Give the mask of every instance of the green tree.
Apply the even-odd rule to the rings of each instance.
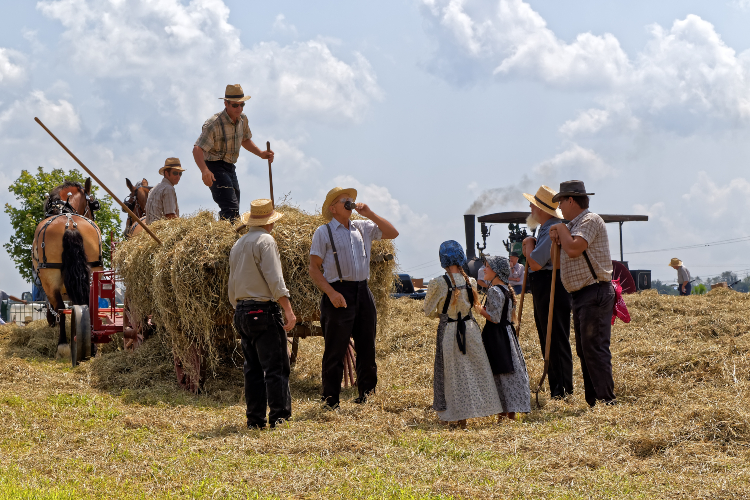
[[[66,174],[63,169],[55,169],[48,173],[39,166],[36,175],[32,175],[29,171],[23,170],[19,178],[9,186],[9,191],[14,194],[20,205],[17,209],[6,202],[4,211],[9,215],[14,232],[10,237],[10,241],[3,245],[13,261],[22,277],[28,281],[32,279],[32,265],[31,252],[35,228],[44,218],[44,202],[47,195],[53,188],[63,183],[65,179],[85,183],[85,177],[77,170],[73,169]],[[110,197],[106,196],[100,199],[97,195],[101,208],[95,214],[95,220],[101,231],[103,239],[102,252],[105,268],[109,267],[111,255],[110,242],[110,233],[119,234],[122,222],[120,216],[120,212]],[[96,195],[100,187],[92,185],[92,194]]]

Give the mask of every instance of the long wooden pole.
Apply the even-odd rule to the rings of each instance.
[[[536,391],[536,402],[539,407],[538,395],[549,369],[549,359],[551,347],[551,341],[553,322],[555,295],[557,272],[560,266],[560,246],[553,242],[551,246],[551,258],[553,265],[549,307],[545,347],[544,366],[543,372]]]
[[[516,331],[517,338],[520,338],[520,333],[522,318],[524,302],[529,272],[529,264],[527,259],[524,266],[524,276],[521,295],[519,303],[517,324]]]
[[[38,117],[33,118],[83,169],[108,193],[135,221],[138,221],[139,219],[132,210],[122,203],[106,185],[90,170],[51,132],[41,121]],[[158,237],[153,233],[145,223],[141,223],[144,229],[160,246],[162,243]]]
[[[273,190],[272,167],[271,162],[272,164],[270,157],[268,160],[269,179],[270,189],[270,196],[272,203],[272,207],[276,208],[275,207],[274,195]],[[270,151],[270,141],[267,141],[267,151],[271,152]]]

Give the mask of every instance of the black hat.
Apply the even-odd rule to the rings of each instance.
[[[595,193],[587,193],[583,181],[577,180],[573,180],[571,181],[565,181],[560,183],[560,190],[552,199],[553,202],[559,202],[561,197],[578,196],[583,196],[594,195]]]

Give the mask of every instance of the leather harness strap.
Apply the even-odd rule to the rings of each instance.
[[[46,231],[51,223],[60,217],[67,217],[66,230],[72,222],[74,228],[77,227],[77,222],[73,221],[73,217],[77,217],[89,223],[97,232],[99,236],[98,240],[99,246],[99,252],[97,261],[86,263],[91,267],[103,267],[101,234],[99,228],[93,221],[81,215],[64,213],[52,216],[47,219],[41,231],[41,242],[42,262],[32,256],[37,270],[42,269],[62,269],[62,263],[51,263],[47,262],[45,243]]]

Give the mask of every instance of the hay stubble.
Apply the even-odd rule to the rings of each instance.
[[[567,401],[549,401],[518,422],[498,425],[490,418],[471,421],[468,430],[451,432],[439,424],[430,407],[436,321],[422,316],[419,303],[403,299],[392,301],[378,337],[379,393],[364,407],[349,402],[356,392],[347,391],[340,412],[323,412],[314,400],[320,387],[321,338],[302,341],[299,364],[292,372],[293,422],[282,428],[265,432],[243,430],[242,378],[239,368],[227,365],[198,398],[175,389],[170,359],[153,340],[134,353],[113,352],[73,369],[18,350],[21,328],[0,329],[5,357],[0,368],[0,423],[6,431],[1,446],[3,474],[21,484],[71,484],[72,478],[83,478],[80,491],[96,492],[92,487],[102,480],[114,497],[159,496],[233,498],[260,495],[299,498],[545,497],[552,498],[744,498],[750,493],[749,478],[750,296],[722,290],[702,297],[669,297],[646,293],[626,297],[634,322],[614,326],[612,347],[616,388],[620,404],[589,409],[583,400],[580,370],[575,371],[576,394]],[[522,344],[533,384],[541,373],[542,363],[529,299],[525,312]]]

